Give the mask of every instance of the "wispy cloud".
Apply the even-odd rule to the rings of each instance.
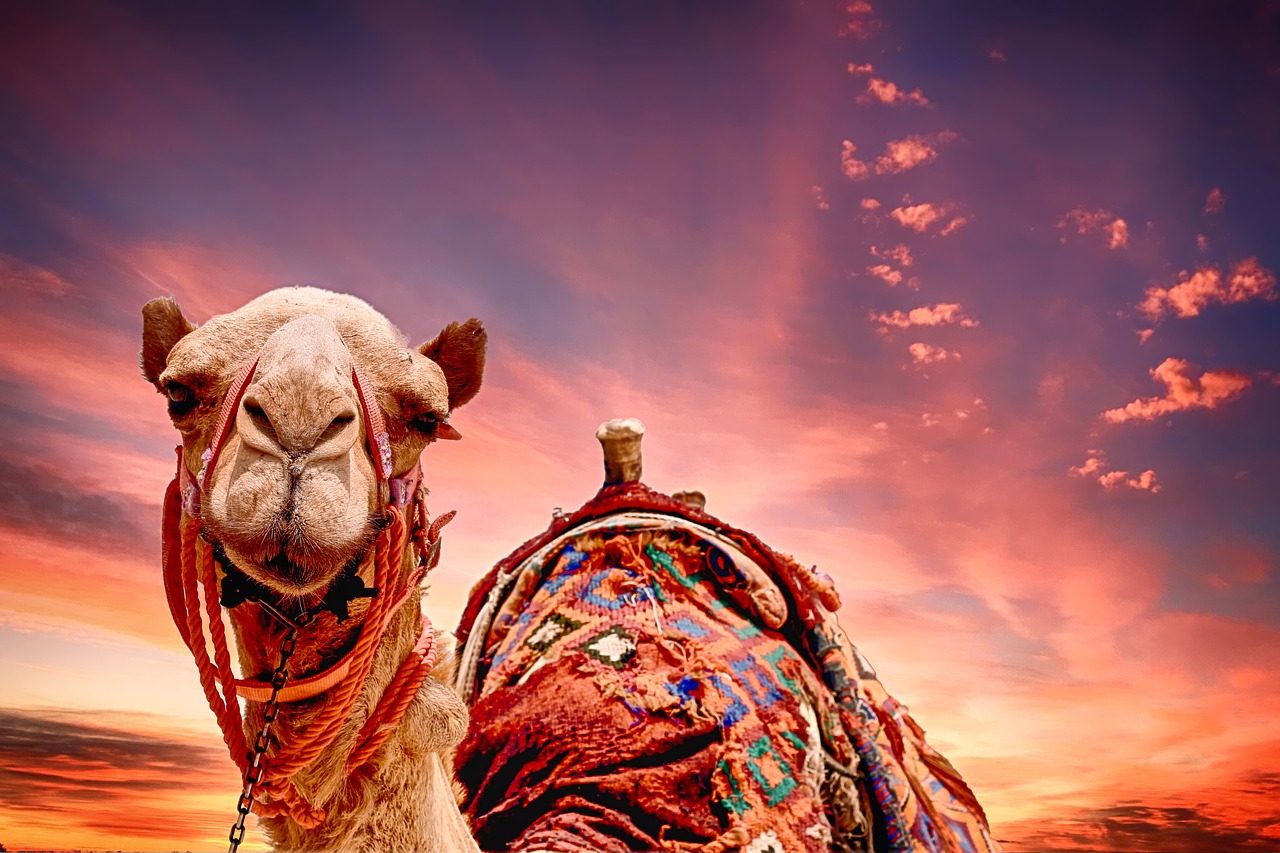
[[[1094,480],[1106,490],[1111,491],[1129,489],[1159,493],[1162,487],[1154,470],[1149,469],[1136,476],[1132,476],[1126,471],[1106,471],[1107,465],[1104,455],[1093,449],[1083,463],[1068,470],[1069,475],[1076,478]]]
[[[925,107],[931,106],[931,102],[925,97],[920,89],[916,88],[908,92],[902,89],[892,82],[875,77],[871,77],[868,81],[866,90],[858,98],[859,103],[879,103],[887,105],[895,105],[904,104]]]
[[[1080,478],[1089,478],[1097,475],[1106,467],[1105,459],[1101,454],[1091,451],[1089,455],[1081,465],[1071,467],[1068,471],[1069,475]]]
[[[850,16],[840,31],[840,36],[851,35],[858,40],[866,40],[882,26],[882,21],[876,17],[872,5],[866,0],[852,0],[845,7],[846,13]]]
[[[868,272],[879,278],[887,284],[892,287],[901,283],[903,279],[903,274],[887,264],[878,264],[867,268]]]
[[[0,253],[0,289],[9,294],[15,294],[24,291],[62,296],[72,291],[72,285],[52,270],[28,264],[13,256]]]
[[[1273,300],[1277,298],[1275,274],[1261,265],[1256,256],[1239,261],[1225,276],[1218,266],[1205,266],[1188,275],[1185,270],[1179,273],[1177,283],[1167,288],[1155,286],[1147,289],[1144,301],[1137,307],[1152,320],[1168,314],[1183,318],[1198,316],[1206,306],[1214,303],[1229,304],[1256,299]]]
[[[819,185],[813,185],[811,189],[817,208],[821,210],[826,210],[830,208],[830,204],[824,188]]]
[[[955,215],[956,207],[954,203],[948,202],[936,205],[928,202],[912,205],[904,199],[904,205],[891,211],[890,216],[905,227],[923,234],[933,226],[939,226],[937,233],[942,236],[946,236],[968,222],[966,217]]]
[[[979,323],[965,314],[961,305],[957,303],[938,303],[931,307],[923,306],[904,312],[899,310],[888,313],[872,313],[871,319],[881,325],[882,329],[895,328],[905,329],[914,326],[937,326],[949,324],[958,324],[964,327],[977,327]]]
[[[0,528],[40,536],[51,536],[63,541],[94,543],[94,547],[132,556],[151,555],[157,537],[152,522],[153,507],[133,500],[126,496],[90,488],[81,480],[74,480],[52,465],[19,463],[0,456]]]
[[[1230,802],[1239,810],[1238,799],[1225,791],[1200,791],[1193,800],[1167,793],[1156,799],[1146,790],[1116,791],[1108,806],[1083,808],[1058,807],[1034,820],[1018,821],[1001,827],[1001,834],[1019,838],[1014,851],[1029,850],[1089,851],[1093,850],[1146,851],[1165,853],[1197,853],[1210,850],[1228,853],[1269,853],[1277,848],[1270,815],[1243,819],[1243,814],[1259,814],[1254,809],[1267,807],[1259,794],[1280,795],[1280,779],[1274,774],[1258,774],[1258,778],[1240,780],[1236,790],[1245,789],[1259,801],[1248,806],[1248,811],[1221,814],[1222,804]]]
[[[1250,378],[1237,370],[1205,371],[1198,378],[1194,376],[1195,368],[1187,361],[1170,357],[1150,371],[1152,378],[1166,386],[1165,396],[1136,399],[1123,407],[1105,411],[1101,417],[1108,422],[1118,424],[1133,420],[1151,420],[1166,414],[1193,409],[1212,409],[1235,398],[1252,384]]]
[[[883,153],[872,163],[855,158],[856,146],[849,140],[843,140],[841,157],[842,171],[849,179],[860,180],[870,177],[872,173],[879,175],[890,175],[899,174],[936,160],[939,154],[937,146],[954,141],[958,137],[954,131],[944,131],[928,135],[912,135],[888,142]]]
[[[1219,214],[1224,210],[1226,201],[1226,196],[1219,187],[1214,187],[1207,196],[1204,208],[1204,213],[1209,214]]]
[[[914,259],[908,246],[904,244],[897,244],[887,249],[880,249],[876,246],[872,245],[869,250],[870,254],[875,257],[894,261],[903,267],[911,267],[914,263]]]
[[[916,276],[907,277],[902,270],[913,265],[914,259],[908,247],[902,244],[898,244],[888,249],[881,249],[874,245],[870,247],[869,252],[873,257],[898,264],[897,269],[887,261],[867,267],[867,271],[871,274],[876,276],[892,287],[904,282],[913,289],[919,289],[920,280]]]
[[[1114,490],[1125,488],[1149,491],[1153,493],[1159,492],[1163,488],[1157,480],[1154,470],[1148,469],[1136,477],[1131,477],[1127,471],[1112,471],[1098,477],[1098,481],[1106,490]]]
[[[916,342],[909,345],[908,350],[912,357],[912,366],[924,366],[942,361],[960,359],[959,353],[921,342]],[[967,418],[968,412],[961,419]]]
[[[0,709],[0,797],[9,813],[6,825],[38,842],[69,846],[77,838],[103,833],[143,846],[189,844],[202,836],[217,820],[216,810],[196,811],[191,800],[193,794],[223,795],[228,784],[234,784],[235,770],[225,752],[218,748],[213,732],[207,742],[197,743],[176,734],[141,733],[102,723],[102,715],[51,710],[36,712]],[[182,791],[187,807],[174,813],[176,791]]]
[[[1102,233],[1110,249],[1118,249],[1128,246],[1129,232],[1127,222],[1108,210],[1102,209],[1089,211],[1081,208],[1077,208],[1070,211],[1059,220],[1057,227],[1064,232],[1073,228],[1081,236],[1093,233]],[[1066,234],[1064,233],[1060,241],[1066,243]]]
[[[958,138],[954,131],[943,131],[929,136],[913,135],[887,143],[885,153],[876,160],[875,167],[876,174],[897,174],[933,161],[938,157],[937,145],[949,143]]]
[[[855,156],[857,148],[851,140],[843,140],[841,152],[841,169],[844,175],[852,180],[860,180],[866,178],[869,174],[870,166],[864,161],[860,160]]]

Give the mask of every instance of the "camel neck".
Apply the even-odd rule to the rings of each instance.
[[[332,744],[293,778],[299,792],[326,812],[326,818],[318,827],[304,828],[286,816],[261,819],[276,849],[307,851],[363,851],[407,850],[424,851],[478,851],[464,817],[456,805],[451,748],[466,734],[469,713],[451,686],[455,664],[452,646],[446,646],[399,726],[365,766],[348,775],[347,760],[370,708],[376,704],[414,643],[413,608],[405,607],[389,627],[356,705],[357,709]],[[301,707],[279,719],[290,729],[304,726],[315,711]],[[246,718],[250,727],[260,724],[261,706],[252,702]]]

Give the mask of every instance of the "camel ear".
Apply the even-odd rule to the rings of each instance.
[[[142,346],[140,360],[143,374],[147,380],[159,387],[158,378],[166,367],[168,354],[179,340],[196,328],[184,316],[176,302],[170,296],[150,300],[142,307],[143,321]]]
[[[479,390],[484,369],[487,343],[487,334],[481,322],[474,317],[461,324],[451,322],[439,335],[419,347],[419,352],[436,363],[442,369],[448,385],[450,411],[471,400]]]

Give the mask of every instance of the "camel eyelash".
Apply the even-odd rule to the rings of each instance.
[[[170,414],[175,417],[180,417],[190,412],[198,403],[198,398],[192,389],[180,383],[172,381],[166,384],[165,392],[169,402],[168,406]]]
[[[410,422],[410,426],[419,431],[429,436],[433,436],[438,429],[440,422],[440,418],[433,414],[428,413],[414,418]]]

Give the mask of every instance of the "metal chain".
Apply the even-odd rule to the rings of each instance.
[[[287,664],[295,650],[298,630],[311,620],[311,614],[304,613],[298,621],[291,620],[267,602],[258,599],[259,604],[272,616],[287,626],[288,631],[282,642],[280,652],[280,662],[271,675],[272,692],[263,709],[263,725],[255,741],[245,773],[243,789],[237,801],[237,818],[230,831],[228,853],[236,853],[245,835],[245,821],[252,808],[254,788],[260,783],[265,769],[262,762],[271,740],[271,728],[279,713],[278,696],[288,677]],[[238,701],[233,694],[227,701]]]

